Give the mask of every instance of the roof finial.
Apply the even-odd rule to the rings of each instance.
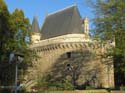
[[[46,16],[48,16],[48,11],[46,11]]]
[[[85,17],[84,20],[84,33],[85,33],[88,38],[89,36],[89,21],[88,17]]]
[[[38,19],[37,13],[35,11],[34,16],[35,17],[33,18]]]

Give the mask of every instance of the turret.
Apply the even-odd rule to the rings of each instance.
[[[34,18],[32,24],[32,28],[31,29],[33,33],[31,37],[32,44],[33,43],[38,43],[39,42],[41,37],[39,25],[37,20],[37,16],[34,16]]]
[[[87,17],[86,16],[83,20],[84,33],[87,38],[89,38],[89,21]]]

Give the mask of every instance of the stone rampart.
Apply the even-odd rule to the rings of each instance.
[[[93,69],[95,67],[99,67],[99,74],[100,74],[98,78],[102,85],[102,87],[108,88],[109,87],[114,87],[114,71],[113,67],[112,58],[111,58],[106,62],[102,61],[100,56],[106,53],[106,49],[108,49],[109,43],[108,45],[102,44],[103,43],[96,41],[98,40],[94,40],[87,38],[85,39],[84,33],[83,35],[75,34],[69,35],[71,34],[57,37],[44,40],[42,40],[37,43],[32,44],[30,47],[31,49],[35,50],[35,52],[40,58],[36,60],[33,61],[34,67],[30,69],[34,71],[34,73],[31,72],[29,75],[30,79],[34,79],[34,80],[39,76],[41,76],[50,71],[56,63],[57,65],[60,62],[64,63],[66,62],[63,62],[69,60],[70,63],[74,62],[68,59],[68,57],[65,61],[65,59],[66,58],[59,60],[63,54],[64,55],[66,56],[69,52],[71,53],[75,51],[78,51],[83,53],[84,55],[86,50],[89,51],[95,55],[96,55],[96,60],[91,61],[88,67]],[[84,65],[84,63],[82,60],[81,63],[82,61]],[[75,60],[74,58],[73,60]],[[63,64],[62,66],[64,66]]]

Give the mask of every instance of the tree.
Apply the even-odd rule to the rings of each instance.
[[[11,39],[12,33],[11,34],[12,29],[9,28],[11,28],[11,24],[9,20],[10,16],[9,12],[6,5],[3,0],[0,0],[0,5],[1,3],[0,8],[0,74],[1,72],[0,76],[0,80],[1,84],[3,84],[7,83],[7,78],[12,78],[9,76],[13,73],[8,72],[10,71],[10,67],[7,62],[9,54],[10,47],[11,43],[9,42],[13,39]],[[12,68],[11,72],[13,70]],[[12,83],[11,80],[10,82]]]
[[[10,38],[9,40],[10,36],[10,24],[9,20],[10,14],[9,14],[6,4],[2,1],[4,0],[0,0],[0,5],[1,3],[0,8],[0,39],[1,37],[0,42],[0,51],[1,49],[0,54],[0,59],[1,63],[3,60],[7,60],[7,55],[4,55],[8,53],[7,52],[9,46],[7,46],[11,44],[9,44],[10,42],[9,43]]]
[[[20,10],[16,9],[12,14],[11,16],[12,28],[14,28],[14,34],[13,38],[14,42],[13,45],[14,43],[13,47],[12,52],[13,50],[22,51],[25,56],[24,55],[25,59],[25,62],[31,62],[31,59],[34,55],[30,52],[33,52],[28,48],[28,44],[30,44],[30,37],[32,32],[31,31],[31,23],[30,25],[29,20],[27,17],[26,19],[22,10]]]
[[[84,50],[80,49],[81,50],[71,51],[70,54],[71,52],[71,57],[69,57],[69,52],[65,53],[61,55],[60,56],[56,61],[51,67],[50,69],[45,72],[45,78],[43,74],[43,76],[39,76],[38,81],[38,86],[40,89],[44,88],[44,87],[49,89],[49,87],[57,88],[58,91],[58,89],[63,90],[82,89],[86,89],[87,87],[92,88],[102,87],[101,84],[100,80],[99,80],[98,76],[100,73],[101,68],[100,67],[98,61],[92,51],[86,50],[88,49]]]
[[[24,12],[22,10],[16,9],[15,10],[11,15],[10,19],[12,26],[11,24],[11,29],[12,27],[14,32],[13,37],[13,43],[10,44],[13,46],[13,47],[11,51],[13,52],[18,51],[23,53],[24,55],[24,61],[19,65],[20,67],[19,66],[20,70],[19,68],[20,71],[18,72],[22,72],[19,74],[21,75],[23,74],[24,75],[26,71],[25,71],[29,65],[33,64],[30,62],[32,62],[31,60],[36,56],[32,53],[33,51],[29,49],[28,45],[30,44],[30,36],[32,32],[31,31],[31,24],[29,23],[29,19],[25,17]]]
[[[20,47],[24,49],[25,48],[27,48],[27,44],[26,40],[27,42],[26,37],[30,36],[31,31],[30,30],[30,25],[29,20],[27,17],[26,19],[22,10],[19,10],[17,9],[12,13],[11,18],[13,23],[13,27],[15,32],[14,37],[15,42],[18,44],[15,48],[18,48],[16,47],[20,48]]]
[[[10,53],[14,52],[18,52],[18,51],[24,54],[24,62],[22,62],[19,66],[19,77],[25,73],[25,69],[26,70],[28,65],[31,64],[31,61],[34,56],[32,52],[28,47],[28,45],[30,42],[31,41],[26,39],[29,38],[31,33],[30,29],[31,27],[28,18],[25,18],[23,11],[21,10],[16,9],[12,14],[10,14],[6,5],[3,0],[0,0],[0,74],[0,84],[3,85],[14,85],[15,73],[15,64],[9,64],[9,57]]]
[[[114,57],[115,73],[116,77],[115,77],[118,82],[120,79],[120,82],[115,85],[120,85],[124,83],[125,85],[125,82],[123,82],[123,79],[125,79],[124,75],[125,71],[125,42],[124,44],[125,40],[124,36],[125,34],[125,7],[124,9],[125,5],[125,1],[123,0],[95,0],[95,1],[93,0],[93,2],[95,17],[94,21],[95,27],[95,35],[96,37],[100,37],[102,39],[100,40],[107,41],[105,40],[115,41],[115,46],[113,54],[112,54]]]

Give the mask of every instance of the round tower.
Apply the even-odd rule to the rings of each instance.
[[[33,43],[38,43],[39,42],[41,37],[39,25],[37,20],[37,16],[35,14],[32,24],[32,28],[31,29],[33,33],[31,37],[32,44]]]

